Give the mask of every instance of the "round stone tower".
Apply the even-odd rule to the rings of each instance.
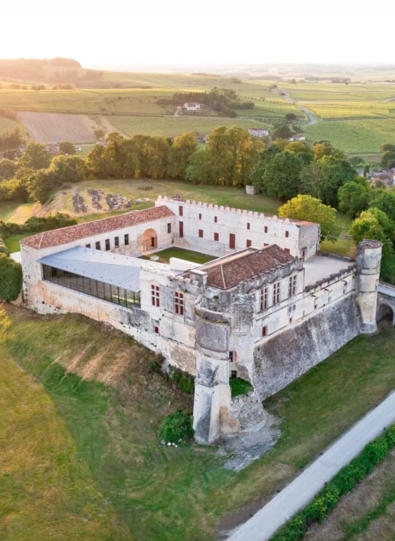
[[[214,442],[221,434],[222,417],[228,414],[231,402],[231,396],[228,371],[229,361],[228,345],[229,341],[229,322],[221,313],[206,309],[200,306],[195,309],[196,319],[196,354],[197,376],[195,380],[194,411],[193,416],[194,420],[195,438],[198,443],[207,444]]]
[[[374,333],[377,329],[376,317],[378,286],[379,281],[381,257],[382,253],[382,243],[375,240],[364,240],[358,245],[357,254],[357,302],[360,308],[361,320],[361,334],[369,334]]]

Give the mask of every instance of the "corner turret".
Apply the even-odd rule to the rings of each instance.
[[[361,321],[361,334],[373,334],[377,329],[376,317],[377,299],[382,249],[382,243],[375,240],[364,240],[358,245],[357,252],[357,302],[360,309]]]

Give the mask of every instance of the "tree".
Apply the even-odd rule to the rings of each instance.
[[[94,133],[95,138],[98,140],[102,140],[104,138],[105,134],[105,130],[101,128],[96,128],[93,133]]]
[[[380,146],[380,152],[383,153],[387,151],[395,151],[395,144],[394,144],[387,143]]]
[[[16,162],[15,161],[4,158],[0,160],[0,181],[6,179],[10,179],[14,176],[18,166]]]
[[[23,155],[19,160],[18,165],[21,167],[26,167],[31,168],[36,170],[43,169],[47,168],[50,164],[51,160],[51,155],[46,148],[44,144],[36,143],[33,142],[28,144],[25,151]]]
[[[16,300],[20,293],[22,286],[22,268],[20,264],[16,262],[10,257],[4,253],[0,253],[0,274],[1,278],[0,283],[0,299],[8,302]]]
[[[339,159],[332,156],[324,156],[324,157],[304,167],[301,173],[301,192],[309,194],[320,199],[323,203],[336,208],[338,207],[338,191],[341,186],[346,183],[359,177],[356,172],[347,160],[343,159]]]
[[[186,170],[185,179],[195,184],[214,184],[214,180],[213,173],[210,163],[210,155],[208,150],[205,148],[196,151],[191,157],[187,166]]]
[[[189,160],[197,148],[197,144],[196,135],[191,132],[187,132],[177,137],[175,137],[169,150],[168,165],[168,174],[171,178],[178,179],[184,179]]]
[[[76,154],[76,149],[74,144],[69,141],[63,141],[59,143],[59,151],[64,154],[68,155],[72,155]]]
[[[391,168],[395,166],[395,151],[387,150],[382,154],[380,164],[383,167],[387,168]]]
[[[370,206],[378,209],[385,213],[391,221],[392,220],[395,224],[395,191],[384,190],[379,192],[379,195],[371,201]]]
[[[339,188],[338,192],[339,210],[352,218],[356,217],[363,211],[367,209],[373,196],[373,192],[369,183],[363,178],[355,178],[355,180],[348,182]]]
[[[279,208],[278,213],[279,217],[308,221],[321,224],[321,239],[335,242],[337,239],[342,229],[337,220],[337,215],[335,209],[323,204],[320,200],[308,195],[298,195]]]
[[[253,180],[254,184],[263,192],[270,196],[278,198],[285,201],[297,195],[299,191],[300,183],[299,175],[303,167],[303,162],[299,157],[292,153],[285,151],[274,151],[269,149],[254,171]]]
[[[53,177],[53,181],[59,186],[63,183],[74,183],[82,181],[85,177],[86,171],[85,161],[81,158],[77,156],[73,156],[57,155],[52,161],[48,171]]]
[[[325,157],[331,157],[335,159],[342,160],[346,158],[343,152],[339,150],[334,147],[327,141],[321,141],[315,142],[312,146],[312,150],[314,154],[314,160],[318,161],[319,160]]]
[[[285,150],[294,154],[298,156],[302,161],[304,165],[310,164],[313,160],[314,156],[313,152],[308,145],[301,141],[296,141],[292,142],[288,142],[284,149]]]
[[[395,226],[384,212],[376,208],[372,208],[361,213],[359,217],[355,219],[351,226],[351,233],[354,240],[358,243],[365,239],[371,239],[383,242],[381,266],[381,275],[384,280],[393,283],[395,279],[395,255],[394,251],[395,231]]]

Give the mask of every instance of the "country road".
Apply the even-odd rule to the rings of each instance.
[[[381,434],[383,430],[395,421],[395,391],[382,402],[369,412],[348,431],[334,443],[315,461],[250,519],[231,534],[227,541],[268,541],[277,530],[298,511],[304,507],[341,468],[349,463],[354,457],[358,455],[369,442]]]
[[[319,122],[312,112],[304,106],[299,104],[297,101],[292,99],[292,98],[286,90],[282,88],[278,88],[276,89],[278,94],[282,95],[286,100],[288,102],[296,106],[302,113],[306,115],[309,120],[309,121],[306,125],[311,125],[315,124]]]

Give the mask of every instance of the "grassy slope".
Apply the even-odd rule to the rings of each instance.
[[[116,534],[117,539],[126,539],[123,525],[117,526],[114,511],[99,490],[86,463],[79,456],[78,448],[64,421],[57,411],[55,404],[41,386],[36,383],[32,377],[22,371],[14,364],[6,351],[0,346],[1,369],[0,374],[0,409],[1,413],[0,432],[0,528],[2,541],[41,541],[45,539],[53,541],[68,539],[87,541],[104,541]],[[128,539],[133,539],[129,532]]]
[[[327,445],[395,387],[394,350],[395,330],[389,327],[382,334],[371,337],[359,337],[267,402],[266,407],[281,418],[283,434],[278,444],[266,455],[238,474],[223,470],[214,449],[195,446],[176,449],[161,446],[157,438],[157,430],[164,415],[178,407],[191,407],[190,399],[172,391],[159,375],[148,372],[152,355],[126,337],[77,316],[42,317],[8,305],[7,310],[14,322],[13,337],[7,345],[6,354],[40,381],[64,422],[55,425],[62,428],[62,435],[70,433],[74,439],[78,458],[91,473],[101,493],[116,510],[121,523],[140,540],[205,540],[213,538],[213,530],[221,515],[249,502],[267,498],[309,462]],[[10,457],[9,471],[14,485],[24,486],[16,500],[27,498],[25,494],[35,482],[35,468],[24,475],[24,484],[19,474],[21,456]],[[29,408],[25,403],[24,380],[21,376],[11,406],[18,399],[24,409]],[[36,415],[24,423],[24,438],[35,437]],[[73,511],[82,515],[86,512],[81,502],[85,496],[81,488]],[[64,473],[69,478],[74,479],[68,453],[63,458]],[[35,514],[36,498],[26,500],[24,513]],[[87,382],[64,372],[64,367],[86,378],[101,380],[97,383]],[[43,473],[43,484],[52,476],[48,467]],[[29,533],[32,540],[39,525],[32,524]],[[94,502],[89,510],[94,514],[98,510]],[[48,446],[45,453],[52,453],[52,447]],[[11,535],[10,541],[20,538]],[[51,438],[51,428],[46,433]]]

